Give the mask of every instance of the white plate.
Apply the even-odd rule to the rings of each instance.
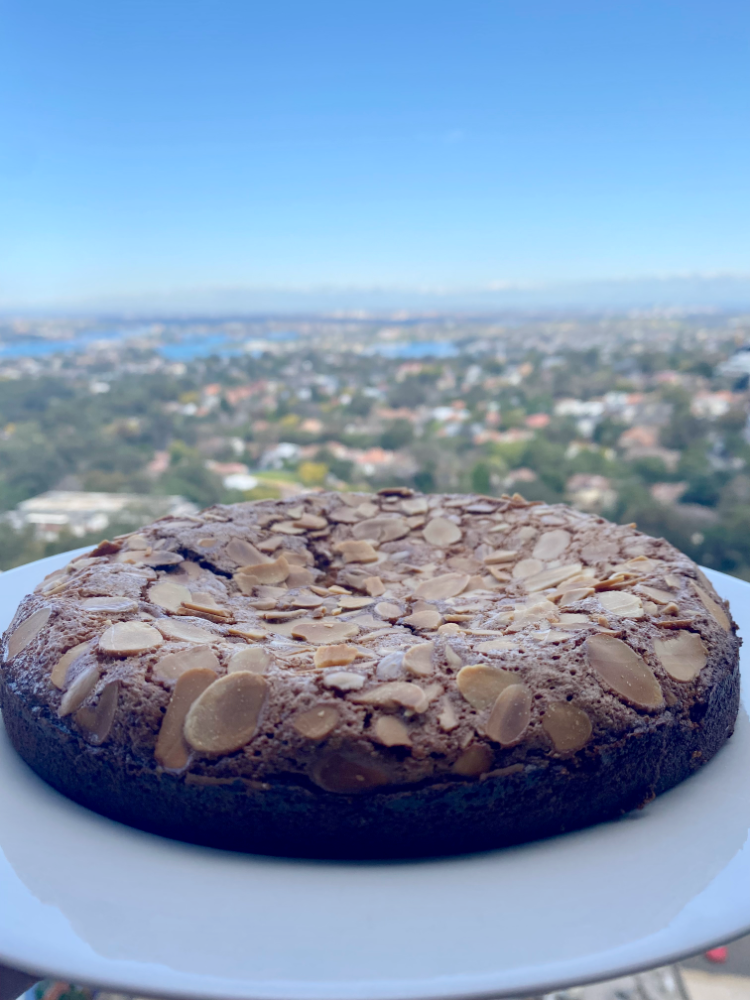
[[[226,853],[165,840],[112,822],[68,801],[35,776],[16,756],[2,731],[0,742],[0,958],[19,967],[132,992],[202,998],[264,998],[284,1000],[397,1000],[539,994],[564,985],[602,979],[675,960],[750,931],[750,723],[743,707],[735,736],[711,763],[681,785],[624,819],[546,841],[496,852],[415,863],[352,863],[300,862]],[[0,627],[5,627],[19,599],[44,575],[71,558],[68,553],[0,575]],[[709,572],[742,627],[748,629],[750,584]]]

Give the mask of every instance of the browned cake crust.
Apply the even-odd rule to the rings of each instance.
[[[5,725],[18,752],[42,777],[71,798],[112,818],[167,836],[225,848],[285,855],[347,858],[424,856],[498,847],[568,830],[620,815],[681,781],[715,753],[732,733],[739,700],[738,638],[727,607],[697,567],[668,543],[562,506],[528,504],[521,497],[423,496],[395,489],[376,496],[326,494],[211,508],[195,518],[168,518],[97,549],[47,578],[21,605],[4,639],[0,691]]]

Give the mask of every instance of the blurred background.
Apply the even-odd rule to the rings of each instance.
[[[750,579],[750,171],[750,6],[732,0],[612,3],[607,0],[274,2],[0,1],[0,569],[98,540],[170,511],[326,488],[373,489],[400,482],[427,491],[507,492],[574,505],[666,537],[703,564]]]

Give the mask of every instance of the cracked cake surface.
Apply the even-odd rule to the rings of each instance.
[[[23,758],[52,785],[92,809],[155,832],[222,847],[282,854],[339,857],[414,856],[488,848],[549,835],[621,815],[686,777],[713,755],[732,732],[739,702],[738,640],[728,607],[696,565],[667,542],[564,506],[468,495],[420,495],[397,487],[376,495],[324,493],[211,508],[194,517],[167,518],[100,546],[47,577],[21,604],[4,638],[0,691],[6,728]]]

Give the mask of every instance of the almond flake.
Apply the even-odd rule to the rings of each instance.
[[[422,497],[403,500],[400,505],[402,511],[408,515],[416,515],[425,514],[428,510],[428,504],[426,499]]]
[[[177,612],[185,601],[192,601],[191,591],[186,587],[178,583],[169,580],[155,583],[148,589],[148,599],[151,603],[168,611]]]
[[[246,745],[255,734],[260,714],[265,702],[268,690],[268,683],[261,675],[245,671],[228,674],[213,682],[197,699],[192,705],[185,720],[184,735],[188,744],[197,751],[205,753],[231,753]]]
[[[355,646],[344,644],[336,644],[332,645],[319,646],[315,651],[314,656],[314,666],[318,668],[325,668],[335,666],[346,666],[353,662],[359,654],[358,650]]]
[[[333,547],[343,556],[345,564],[354,563],[365,563],[376,562],[378,559],[377,553],[369,541],[361,540],[347,540],[337,544]]]
[[[381,716],[376,719],[373,728],[376,739],[386,746],[411,746],[412,744],[408,728],[403,721],[393,716]]]
[[[78,709],[95,687],[101,674],[101,667],[95,663],[85,668],[72,682],[63,696],[58,711],[58,716],[62,718]]]
[[[60,690],[65,690],[68,671],[74,662],[90,648],[90,643],[84,642],[73,647],[61,656],[52,670],[50,676],[51,683]]]
[[[258,674],[264,674],[272,660],[267,650],[260,646],[245,646],[237,649],[232,655],[227,666],[227,673],[233,673],[243,671]]]
[[[491,751],[483,745],[474,744],[465,750],[451,768],[452,772],[464,777],[475,777],[488,771],[492,767],[493,759]]]
[[[278,584],[284,582],[288,577],[291,571],[290,564],[284,556],[280,556],[276,560],[264,563],[260,563],[241,567],[234,575],[234,579],[243,594],[250,594],[253,587],[260,585]]]
[[[355,703],[379,706],[385,708],[407,708],[421,714],[428,708],[430,700],[424,690],[415,683],[403,681],[394,681],[385,683],[375,688],[354,696],[350,699]]]
[[[87,740],[95,745],[101,745],[107,738],[111,730],[117,708],[119,697],[119,681],[113,681],[106,685],[102,691],[95,707],[82,707],[75,713],[74,720],[77,726],[87,734]]]
[[[674,680],[685,683],[695,679],[707,662],[708,654],[700,635],[687,631],[677,631],[673,638],[654,640],[654,652],[667,673]]]
[[[350,621],[337,621],[331,622],[321,621],[308,623],[302,622],[295,623],[292,627],[290,634],[295,637],[304,639],[308,643],[315,645],[334,644],[339,643],[358,634],[360,630],[358,625]]]
[[[376,613],[383,619],[393,622],[402,616],[403,612],[402,607],[394,603],[386,602],[380,602],[375,607]]]
[[[363,584],[364,589],[370,596],[375,597],[381,596],[386,590],[384,583],[379,576],[369,576],[364,579]]]
[[[626,591],[613,590],[598,593],[598,599],[609,613],[632,619],[642,618],[644,613],[641,600],[635,595]]]
[[[368,606],[373,603],[373,598],[369,597],[349,596],[342,596],[339,600],[339,605],[342,609],[349,610],[357,610]]]
[[[731,621],[723,607],[718,603],[701,587],[697,584],[693,582],[693,588],[708,612],[726,632],[731,629]]]
[[[500,693],[510,685],[517,684],[518,678],[516,674],[494,667],[483,664],[475,664],[463,667],[459,672],[456,678],[457,687],[462,696],[474,708],[480,711],[493,705]]]
[[[543,571],[544,567],[543,563],[536,559],[522,559],[513,568],[512,573],[513,579],[524,579],[535,576]]]
[[[106,629],[100,638],[98,645],[101,652],[107,655],[124,657],[139,654],[159,647],[163,641],[162,636],[158,630],[142,621],[131,621],[127,622],[117,622]]]
[[[465,590],[471,577],[467,574],[461,573],[447,573],[422,582],[416,587],[414,592],[415,596],[427,600],[445,600],[457,596]]]
[[[560,608],[571,606],[591,596],[596,592],[592,587],[580,587],[564,591],[560,597],[559,604]]]
[[[592,725],[589,717],[583,710],[566,701],[551,702],[546,709],[542,718],[542,726],[551,739],[555,748],[559,752],[570,752],[580,750],[589,740],[592,733]]]
[[[168,618],[156,619],[154,623],[156,627],[166,639],[174,641],[201,644],[213,642],[218,638],[217,634],[187,622]]]
[[[204,646],[197,646],[189,649],[167,654],[159,659],[153,668],[152,673],[155,680],[168,684],[173,683],[181,676],[190,670],[201,669],[207,669],[217,673],[219,669],[219,662],[214,652]]]
[[[292,718],[291,725],[305,738],[316,741],[322,740],[332,732],[340,721],[340,716],[336,707],[332,705],[320,704],[308,710],[299,713]]]
[[[403,667],[412,673],[422,677],[431,675],[433,671],[432,657],[434,652],[435,646],[434,642],[426,642],[417,644],[409,647],[405,652],[403,656]]]
[[[442,617],[439,611],[435,610],[421,610],[413,613],[403,619],[404,624],[408,625],[417,630],[432,630],[437,628],[442,622]]]
[[[663,704],[662,690],[656,678],[641,656],[621,640],[610,635],[601,633],[586,639],[586,646],[589,662],[602,679],[616,694],[637,707],[648,709],[660,708]]]
[[[581,563],[572,563],[558,568],[550,569],[524,579],[523,583],[527,591],[532,592],[543,590],[549,588],[554,587],[568,578],[580,572],[582,568]]]
[[[43,608],[33,612],[10,633],[7,644],[7,660],[12,659],[34,640],[48,622],[51,614],[51,608]]]
[[[456,524],[443,517],[436,517],[428,522],[422,533],[424,538],[429,544],[439,548],[445,548],[457,543],[462,537],[462,531]]]
[[[250,565],[256,565],[270,562],[271,560],[252,544],[243,539],[238,538],[234,538],[224,547],[224,552],[228,558],[238,566],[243,567]],[[202,540],[199,543],[200,546],[206,540]],[[215,539],[209,539],[212,544]]]
[[[365,678],[362,674],[346,671],[338,671],[325,675],[322,682],[326,686],[344,692],[360,690],[364,686]]]
[[[154,752],[156,761],[163,767],[172,770],[180,770],[188,764],[190,749],[184,738],[183,731],[186,717],[193,704],[217,678],[216,672],[207,668],[193,668],[182,674],[177,680],[161,725]]]
[[[455,708],[448,697],[443,699],[441,710],[438,715],[438,723],[443,731],[449,732],[456,728],[459,724]]]
[[[516,644],[510,639],[501,638],[482,642],[473,647],[475,652],[486,653],[508,650],[517,648]]]
[[[638,585],[638,591],[647,597],[653,602],[660,605],[667,605],[674,601],[674,595],[666,591],[657,588],[644,585]]]
[[[486,555],[483,560],[484,563],[489,566],[508,563],[516,561],[518,553],[514,550],[495,550]]]
[[[498,696],[494,704],[485,728],[486,736],[504,746],[512,746],[521,739],[529,724],[532,699],[530,691],[523,685],[518,683],[513,683],[502,691]]]
[[[532,557],[545,562],[557,559],[569,546],[571,539],[570,535],[567,531],[560,529],[545,532],[539,536],[532,553]]]

